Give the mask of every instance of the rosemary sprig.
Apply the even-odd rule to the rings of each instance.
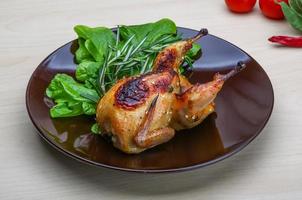
[[[148,41],[148,35],[141,40],[137,45],[132,45],[132,41],[136,35],[133,35],[126,41],[122,44],[120,40],[120,29],[118,25],[116,35],[116,42],[114,47],[110,46],[108,49],[107,55],[103,64],[99,69],[98,78],[98,85],[100,89],[100,96],[103,96],[108,89],[118,80],[126,76],[131,76],[140,73],[142,74],[148,72],[151,68],[156,54],[171,43],[181,40],[180,36],[165,35],[153,42]]]

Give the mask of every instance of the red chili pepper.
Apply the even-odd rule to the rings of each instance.
[[[271,42],[282,44],[282,45],[292,47],[302,47],[302,37],[298,37],[284,36],[274,36],[268,39]]]

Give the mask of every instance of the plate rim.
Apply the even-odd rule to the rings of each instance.
[[[145,173],[164,173],[181,172],[185,171],[192,170],[204,167],[209,166],[232,156],[238,153],[242,150],[256,138],[262,131],[265,127],[269,120],[272,114],[274,106],[275,99],[273,86],[271,81],[268,75],[261,65],[248,53],[239,47],[232,43],[224,39],[214,35],[210,34],[209,35],[223,41],[245,53],[245,54],[260,66],[260,70],[263,72],[267,79],[271,90],[272,99],[271,106],[268,113],[266,118],[255,134],[251,137],[239,145],[239,147],[213,159],[202,163],[194,164],[189,166],[167,169],[134,169],[110,165],[93,161],[76,154],[72,153],[56,144],[47,137],[43,131],[38,125],[33,118],[31,111],[29,107],[30,97],[29,92],[35,75],[41,65],[56,52],[63,47],[71,43],[77,39],[72,40],[57,48],[39,63],[39,64],[32,73],[27,84],[25,96],[26,108],[29,117],[36,130],[41,138],[49,144],[55,149],[60,152],[65,156],[89,165],[99,167],[126,172]],[[181,27],[177,26],[177,29],[180,29],[192,31],[199,31],[191,28]],[[110,29],[114,30],[117,28],[112,28]]]

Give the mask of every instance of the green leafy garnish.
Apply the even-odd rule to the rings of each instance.
[[[95,79],[97,78],[97,74],[99,69],[101,65],[101,62],[97,62],[85,60],[86,61],[81,62],[77,67],[76,74],[76,79],[79,81],[84,82],[90,79],[91,78]]]
[[[94,123],[91,127],[91,132],[94,134],[101,134],[101,130],[98,124],[96,123]]]
[[[70,117],[84,114],[93,116],[96,112],[96,105],[100,98],[121,78],[145,73],[151,70],[152,65],[157,53],[170,44],[175,42],[181,40],[181,36],[177,35],[177,31],[175,23],[168,19],[162,19],[154,23],[128,26],[122,25],[117,27],[116,31],[103,27],[92,28],[82,25],[75,26],[74,29],[78,36],[78,48],[75,54],[75,59],[78,64],[76,69],[75,76],[76,80],[71,76],[64,74],[57,74],[51,82],[46,91],[46,95],[50,98],[54,100],[55,104],[50,110],[50,114],[52,118],[65,117]],[[186,66],[192,67],[193,62],[197,59],[201,49],[198,44],[193,44],[193,48],[185,55],[183,66]],[[99,127],[95,124],[91,129],[93,133],[100,133]],[[179,70],[184,71],[184,67]]]
[[[108,51],[107,50],[109,45],[113,45],[115,38],[113,33],[110,29],[103,27],[91,28],[87,26],[82,25],[78,25],[74,27],[74,30],[77,34],[81,40],[85,40],[82,44],[77,52],[75,56],[80,56],[75,58],[79,63],[84,60],[89,60],[92,56],[94,60],[94,61],[101,62],[103,62],[106,55]],[[85,56],[89,51],[90,56]],[[78,53],[79,49],[83,53]]]
[[[51,117],[55,118],[60,117],[68,117],[75,116],[83,114],[90,115],[94,115],[96,110],[96,104],[100,98],[96,91],[88,88],[84,85],[79,83],[75,81],[72,77],[65,74],[57,74],[52,80],[46,91],[46,95],[51,98],[55,101],[56,105],[50,109],[50,113]]]
[[[153,43],[160,38],[165,35],[175,36],[177,31],[176,26],[174,22],[168,19],[162,19],[154,23],[150,23],[139,25],[125,26],[121,26],[120,28],[120,32],[121,40],[127,40],[133,36],[134,36],[133,41],[132,39],[131,44],[136,46],[137,45],[144,39],[146,39],[145,44],[144,42],[143,47],[150,46],[151,43]]]
[[[302,31],[302,0],[289,0],[289,5],[284,2],[280,2],[279,5],[280,3],[283,12],[286,19],[291,25],[291,26],[297,30]]]

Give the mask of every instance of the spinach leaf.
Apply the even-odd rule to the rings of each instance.
[[[83,61],[77,66],[76,73],[76,79],[80,81],[84,82],[89,79],[91,78],[96,79],[97,77],[97,73],[101,65],[101,63],[99,62],[87,61]]]
[[[193,60],[197,59],[198,55],[199,56],[201,52],[201,46],[199,44],[193,43],[192,47],[188,52],[186,55],[187,56]]]
[[[189,69],[192,69],[193,67],[193,65],[194,61],[198,59],[201,55],[201,48],[199,44],[194,43],[192,46],[192,47],[185,56],[184,58],[184,62],[180,68],[179,69],[179,73],[183,74],[184,73]]]
[[[80,115],[82,114],[91,115],[95,114],[97,99],[98,101],[99,97],[96,91],[92,89],[86,88],[84,85],[77,82],[70,76],[65,74],[57,74],[52,80],[46,91],[46,95],[51,98],[55,101],[56,105],[50,109],[50,114],[52,118],[61,117],[68,117]]]
[[[291,25],[294,28],[300,31],[302,31],[302,13],[298,13],[295,9],[291,7],[284,2],[280,2],[281,7],[286,19]],[[293,1],[292,3],[289,5],[293,5]],[[298,0],[300,1],[302,0]]]
[[[82,104],[83,113],[87,115],[92,115],[96,114],[96,104],[92,103],[84,102]]]
[[[91,132],[94,134],[102,134],[101,130],[98,124],[99,123],[94,123],[91,128]]]
[[[85,39],[84,46],[85,48],[94,59],[95,61],[99,62],[103,62],[108,50],[108,46],[114,44],[115,40],[114,34],[113,33],[110,29],[103,27],[91,28],[87,26],[82,25],[78,25],[74,27],[74,31],[76,32],[79,37]],[[80,39],[79,43],[80,47],[82,46],[82,47],[81,51],[85,51],[85,56],[87,53],[81,44],[82,41]],[[79,62],[80,62],[84,59],[80,57],[79,57],[75,59]]]
[[[120,29],[121,38],[124,40],[127,40],[134,35],[134,39],[130,42],[134,45],[138,45],[140,41],[141,41],[146,37],[147,37],[147,41],[145,42],[143,46],[147,46],[151,43],[155,41],[164,35],[170,34],[175,35],[176,35],[177,29],[175,24],[172,20],[168,19],[162,19],[154,23],[150,23],[139,25],[125,26],[121,26]]]
[[[93,58],[90,54],[88,50],[86,49],[85,44],[85,39],[81,38],[78,38],[78,43],[79,47],[75,53],[75,57],[78,64],[79,63],[86,60],[93,60]]]

